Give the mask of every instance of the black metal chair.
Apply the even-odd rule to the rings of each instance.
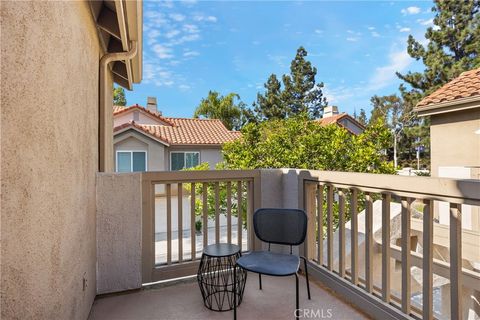
[[[307,216],[303,210],[295,209],[283,209],[264,208],[256,210],[253,217],[254,230],[257,237],[262,241],[268,243],[268,251],[254,251],[239,258],[235,263],[240,267],[248,271],[254,272],[259,274],[259,287],[262,291],[262,282],[261,275],[278,276],[286,276],[295,275],[296,281],[296,309],[299,310],[299,284],[298,273],[300,265],[300,257],[304,261],[308,298],[311,299],[306,259],[292,254],[292,247],[302,244],[306,238],[307,226]],[[275,253],[270,251],[271,244],[290,245],[290,254]],[[234,303],[234,319],[236,319],[236,303]],[[234,273],[236,273],[236,268],[234,268]]]

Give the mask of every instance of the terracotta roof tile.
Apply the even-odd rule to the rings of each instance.
[[[454,79],[423,99],[417,104],[416,108],[421,109],[421,108],[437,104],[444,102],[448,102],[476,96],[480,96],[480,68],[464,72]]]
[[[170,145],[220,145],[234,140],[240,137],[241,133],[237,131],[229,131],[220,120],[214,119],[194,119],[172,118],[165,118],[174,124],[174,126],[160,125],[152,125],[138,124],[133,121],[121,125],[114,128],[114,133],[130,127],[136,128],[149,135]]]
[[[174,125],[173,123],[169,122],[169,120],[158,113],[157,112],[153,112],[149,110],[144,107],[137,104],[130,106],[113,106],[113,112],[114,116],[127,112],[134,109],[137,109],[150,115],[155,117],[163,122],[168,123],[166,124]]]
[[[336,124],[344,128],[350,132],[353,133],[350,129],[346,127],[341,123],[339,121],[344,118],[347,118],[358,126],[363,129],[365,129],[365,127],[354,118],[348,114],[346,113],[343,113],[329,117],[316,120],[318,123],[324,126],[332,124]]]

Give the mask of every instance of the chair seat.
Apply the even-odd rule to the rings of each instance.
[[[298,271],[300,263],[300,258],[297,256],[289,254],[283,254],[264,251],[254,251],[241,257],[237,260],[237,264],[243,268],[249,271],[272,276],[286,276],[294,274]]]

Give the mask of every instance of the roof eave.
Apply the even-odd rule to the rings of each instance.
[[[480,96],[473,96],[475,97],[462,98],[451,101],[447,101],[428,105],[424,106],[416,107],[412,110],[420,116],[427,116],[452,112],[454,112],[471,109],[478,108],[480,107]]]

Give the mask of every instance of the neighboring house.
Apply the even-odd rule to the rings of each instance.
[[[459,76],[432,93],[419,102],[414,109],[421,117],[430,116],[431,176],[436,177],[463,179],[480,179],[480,68],[464,72]],[[463,268],[480,270],[480,251],[478,247],[480,240],[480,211],[478,206],[461,205],[462,241]],[[449,242],[450,207],[448,203],[435,201],[435,216],[439,223],[434,225],[434,243],[444,250],[448,250]],[[469,304],[480,296],[480,291],[473,292],[463,291],[464,299]],[[447,298],[450,290],[448,284],[441,288]],[[475,309],[478,315],[478,302],[471,307],[470,314]]]
[[[114,106],[114,136],[115,170],[119,172],[144,171],[159,171],[180,170],[198,165],[207,161],[213,170],[216,164],[222,161],[221,147],[225,143],[235,140],[240,136],[240,132],[228,130],[219,119],[197,119],[164,117],[157,110],[156,103],[149,103],[146,108],[137,104],[128,107]]]
[[[420,101],[414,110],[422,117],[430,115],[431,171],[431,175],[435,177],[464,178],[471,178],[480,179],[480,68],[465,72],[453,80]]]
[[[328,106],[324,108],[324,113],[322,119],[317,120],[321,125],[325,125],[336,124],[341,127],[344,128],[351,133],[357,135],[362,133],[366,128],[354,118],[346,113],[339,113],[338,107],[334,106]]]
[[[113,171],[112,124],[112,90],[114,82],[129,89],[142,78],[142,1],[109,1],[1,1],[1,155],[1,319],[88,319],[92,304],[97,292],[98,260],[98,248],[97,227],[101,218],[97,208],[97,173]]]
[[[414,110],[422,117],[430,116],[431,172],[432,177],[438,177],[462,179],[480,179],[480,68],[461,73],[463,74],[443,86],[419,102]],[[463,228],[480,231],[480,215],[478,207],[463,206],[462,218]],[[447,204],[439,203],[436,209],[436,213],[441,223],[448,226],[449,214]]]

